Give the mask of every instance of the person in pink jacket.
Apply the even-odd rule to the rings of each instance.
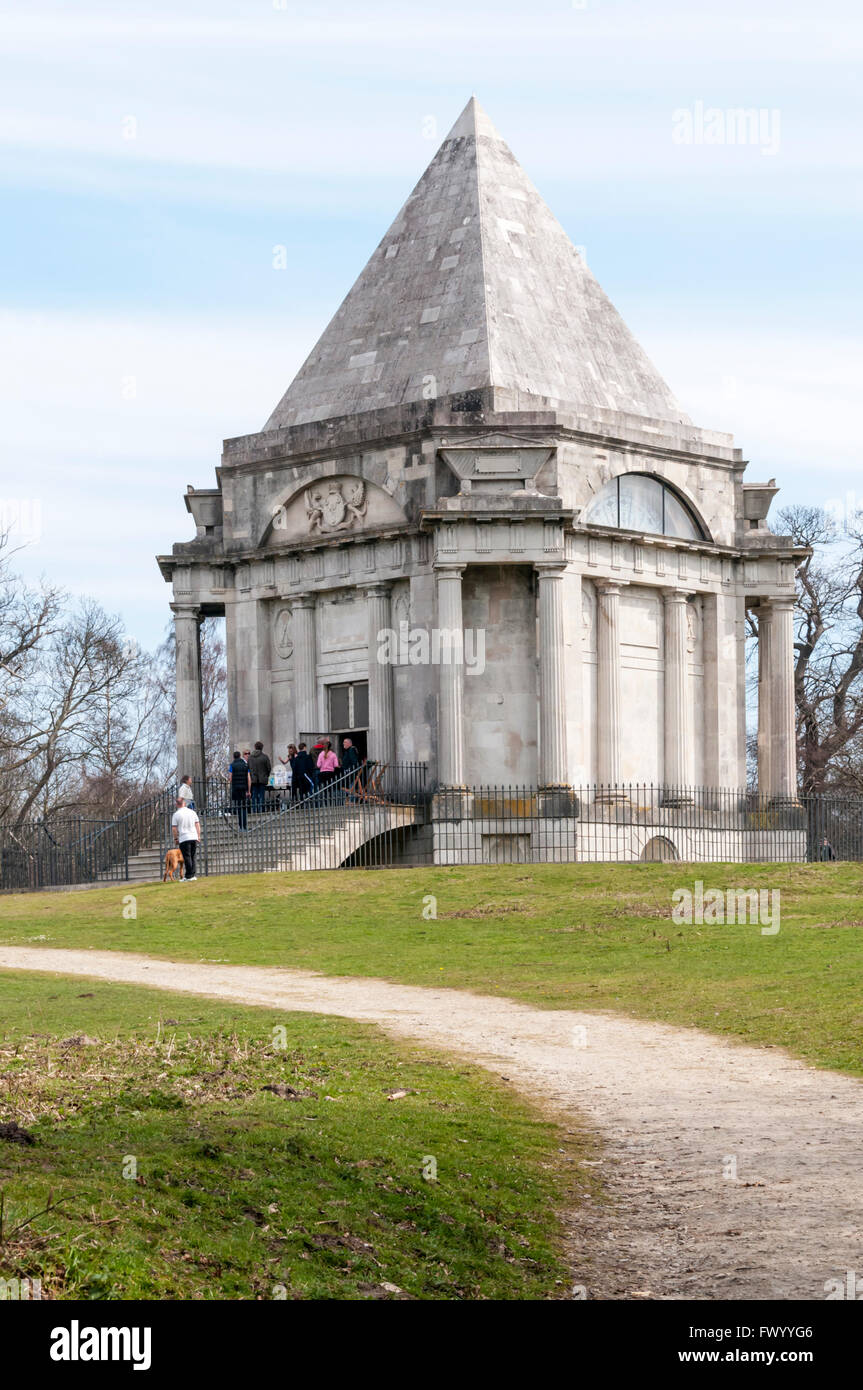
[[[339,770],[339,760],[332,748],[331,742],[326,740],[322,751],[318,755],[317,764],[320,786],[324,794],[322,799],[327,800],[328,798],[326,789],[333,781]]]

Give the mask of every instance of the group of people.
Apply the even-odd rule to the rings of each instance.
[[[238,828],[247,829],[247,809],[260,810],[264,808],[268,788],[289,789],[291,802],[301,801],[319,790],[324,790],[340,776],[360,771],[364,761],[350,738],[344,738],[341,761],[328,739],[321,739],[310,750],[305,742],[289,744],[286,757],[277,756],[284,772],[275,769],[261,742],[256,742],[253,750],[235,751],[228,769],[232,807],[237,817]]]
[[[351,739],[347,736],[343,741],[341,761],[329,740],[321,739],[309,750],[304,742],[288,744],[287,757],[278,759],[287,769],[287,781],[290,786],[292,800],[303,799],[320,788],[325,788],[341,775],[359,771],[363,761]]]
[[[359,774],[365,762],[351,739],[347,737],[342,740],[342,756],[340,760],[329,739],[321,739],[309,750],[306,743],[289,744],[286,757],[279,756],[278,760],[285,770],[281,777],[274,769],[261,741],[256,742],[253,750],[235,750],[227,771],[230,799],[239,829],[245,831],[248,826],[248,810],[263,810],[268,787],[290,789],[291,802],[301,801],[319,790],[323,792],[337,779],[353,772]],[[191,775],[185,775],[179,784],[176,797],[176,809],[172,818],[173,841],[183,854],[185,882],[196,879],[195,864],[197,847],[201,837],[200,821],[196,810]]]

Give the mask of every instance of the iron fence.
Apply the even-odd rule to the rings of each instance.
[[[193,803],[202,826],[197,868],[200,875],[429,864],[480,864],[566,862],[808,862],[863,859],[863,796],[820,794],[779,802],[750,791],[641,784],[548,789],[525,786],[483,786],[455,789],[431,788],[424,763],[365,765],[361,770],[342,774],[302,795],[290,788],[269,788],[252,799],[232,800],[227,778],[195,782]],[[175,806],[172,790],[151,799],[116,820],[73,819],[0,828],[0,889],[15,891],[111,881],[142,881],[160,876],[165,852],[172,844],[171,819]]]
[[[20,891],[81,885],[101,881],[127,881],[130,861],[158,839],[162,841],[169,832],[170,814],[168,794],[163,792],[116,818],[65,817],[0,827],[0,890]]]
[[[575,788],[541,789],[530,787],[490,786],[439,794],[437,812],[433,815],[435,863],[599,862],[811,862],[820,859],[863,859],[863,798],[808,797],[781,802],[755,793],[733,789],[642,784],[594,785]]]
[[[417,832],[425,826],[429,803],[426,765],[417,763],[380,766],[371,762],[356,770],[338,774],[311,789],[267,788],[261,797],[232,799],[228,780],[216,779],[195,783],[195,806],[201,823],[200,872],[214,874],[336,868],[350,864],[358,867],[420,861],[412,851],[418,842]]]

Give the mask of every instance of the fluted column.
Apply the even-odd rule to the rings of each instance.
[[[767,671],[767,697],[769,708],[769,795],[776,800],[795,800],[797,795],[796,744],[796,720],[794,678],[794,597],[772,599],[770,605],[771,611],[769,649]]]
[[[439,678],[438,741],[439,778],[442,788],[464,788],[463,659],[462,575],[465,566],[461,564],[437,565],[437,616],[440,632],[451,636],[442,636]]]
[[[369,757],[384,765],[393,763],[395,756],[395,744],[393,666],[387,658],[390,644],[382,642],[382,634],[391,630],[391,587],[389,583],[379,582],[366,587],[367,607],[369,694]]]
[[[317,695],[317,667],[314,594],[301,594],[291,597],[294,637],[294,680],[295,724],[297,735],[320,732]]]
[[[537,564],[539,632],[539,787],[549,789],[568,786],[568,771],[563,599],[563,576],[566,570],[565,563]]]
[[[175,629],[177,774],[179,778],[189,774],[195,779],[203,778],[205,769],[201,677],[200,633],[201,611],[197,605],[171,604]]]
[[[770,707],[769,679],[770,667],[770,648],[772,628],[772,610],[766,601],[757,605],[758,637],[757,736],[757,769],[759,794],[763,797],[770,797],[772,787],[771,764]]]
[[[621,583],[598,579],[595,583],[597,598],[597,700],[596,723],[597,747],[597,781],[604,788],[616,788],[620,781],[621,714],[619,614]]]
[[[692,727],[689,674],[687,605],[688,591],[668,589],[663,591],[664,613],[664,786],[678,796],[681,789],[689,788],[692,780]]]

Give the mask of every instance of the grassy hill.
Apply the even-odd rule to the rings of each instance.
[[[40,1277],[45,1297],[96,1299],[162,1298],[515,1299],[566,1297],[571,1281],[556,1213],[601,1199],[589,1136],[555,1126],[480,1069],[389,1040],[373,1027],[312,1015],[288,1015],[75,978],[0,971],[0,1124],[18,1124],[28,1137],[0,1133],[0,1279]],[[0,942],[134,951],[183,960],[283,966],[507,995],[547,1007],[611,1010],[704,1028],[755,1043],[784,1046],[817,1063],[863,1075],[863,872],[855,865],[559,865],[251,876],[0,898]],[[708,888],[780,890],[779,931],[765,935],[758,924],[675,923],[671,893],[698,880]]]
[[[0,899],[0,944],[27,942],[135,951],[184,960],[226,960],[234,964],[267,964],[502,994],[543,1006],[619,1010],[645,1018],[693,1025],[756,1043],[782,1045],[816,1063],[863,1075],[863,868],[858,865],[583,865],[523,865],[239,876],[130,889],[122,884],[94,891],[10,896]],[[698,880],[708,888],[779,889],[781,914],[779,933],[765,936],[757,925],[674,924],[671,893]]]
[[[572,1277],[564,1261],[557,1212],[597,1193],[584,1137],[552,1124],[480,1069],[390,1041],[377,1029],[337,1019],[228,1006],[148,990],[0,971],[0,1124],[16,1123],[26,1138],[0,1137],[0,1279],[41,1279],[44,1299],[538,1299],[568,1296]],[[300,1099],[263,1087],[291,1088]]]

